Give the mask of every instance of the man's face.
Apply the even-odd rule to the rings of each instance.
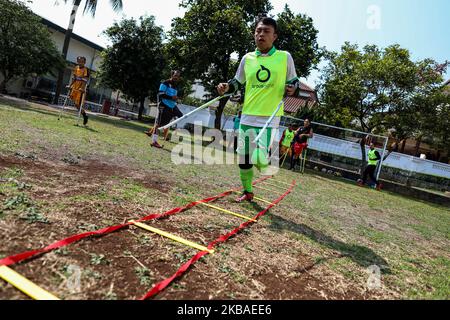
[[[371,150],[375,149],[375,147],[373,143],[370,144],[370,148]]]
[[[309,126],[310,124],[310,122],[307,118],[304,122],[304,126]]]
[[[86,62],[84,59],[80,58],[76,60],[78,61],[77,62],[79,66],[84,67],[84,66]]]
[[[179,82],[181,77],[181,74],[179,72],[175,72],[172,76],[172,80],[175,82]]]
[[[255,37],[255,41],[257,46],[260,51],[270,50],[272,47],[274,42],[277,38],[274,27],[269,25],[264,25],[261,21],[256,27],[254,37]]]

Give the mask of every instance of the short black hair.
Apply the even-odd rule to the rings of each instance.
[[[278,28],[277,23],[275,19],[265,16],[260,18],[259,19],[257,22],[255,27],[256,27],[261,23],[265,25],[268,25],[273,27],[276,34],[278,30]]]
[[[78,56],[77,58],[77,62],[79,60],[83,60],[84,62],[88,61],[86,59],[86,57],[82,56]]]

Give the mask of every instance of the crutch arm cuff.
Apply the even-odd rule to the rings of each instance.
[[[242,84],[235,78],[232,79],[228,81],[229,88],[230,88],[228,93],[235,94],[242,86]]]

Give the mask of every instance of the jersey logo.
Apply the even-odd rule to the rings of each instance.
[[[261,64],[261,69],[257,72],[256,76],[258,81],[262,83],[268,82],[271,76],[271,73],[269,69],[268,69],[262,65]]]

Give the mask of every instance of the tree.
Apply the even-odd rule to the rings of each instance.
[[[113,44],[102,53],[102,62],[99,69],[99,78],[101,83],[115,90],[120,90],[125,96],[129,100],[140,103],[139,114],[139,119],[141,119],[143,113],[145,100],[147,96],[156,96],[162,76],[165,63],[163,48],[164,33],[162,28],[155,25],[155,18],[152,16],[140,18],[139,22],[134,19],[125,19],[109,28],[105,32]]]
[[[73,5],[71,13],[68,27],[66,31],[65,36],[62,52],[62,57],[65,61],[67,57],[68,50],[71,37],[75,23],[76,17],[77,12],[82,0],[73,0]],[[58,76],[56,90],[55,94],[54,103],[57,104],[62,88],[62,84],[64,76],[64,70],[62,67],[59,71]],[[98,0],[85,0],[85,6],[82,14],[89,12],[94,17],[96,12]],[[123,5],[121,0],[110,0],[110,3],[114,10],[117,11],[122,10]],[[67,0],[63,1],[67,4]]]
[[[346,43],[342,48],[342,53],[327,53],[328,66],[324,70],[320,87],[321,99],[325,106],[324,111],[330,119],[341,121],[345,127],[353,127],[366,133],[385,133],[387,129],[394,128],[398,134],[403,136],[413,133],[412,126],[416,128],[425,123],[412,116],[418,112],[425,114],[426,108],[434,108],[426,102],[431,94],[442,82],[442,76],[435,71],[435,62],[430,59],[417,62],[411,61],[409,50],[401,48],[398,44],[381,49],[374,45],[365,46],[361,52],[357,46]],[[362,172],[366,166],[365,140],[361,138]]]
[[[40,21],[39,17],[32,13],[32,11],[21,2],[16,0],[0,0],[0,7],[1,11],[0,20],[0,69],[3,79],[0,83],[0,92],[6,92],[6,86],[8,82],[17,77],[25,77],[31,74],[41,75],[51,71],[52,68],[59,68],[64,66],[64,62],[61,58],[48,30]]]
[[[433,134],[433,139],[432,143],[436,148],[441,149],[447,154],[446,158],[446,162],[448,162],[450,157],[450,143],[449,145],[450,137],[450,94],[440,94],[437,98],[439,100],[439,104],[436,110],[436,117],[434,123],[432,132]],[[439,157],[437,160],[440,161]]]
[[[306,77],[310,74],[311,70],[315,69],[323,56],[325,50],[319,47],[317,40],[318,32],[313,23],[313,19],[303,14],[294,15],[287,4],[286,4],[283,12],[277,15],[278,33],[278,38],[275,44],[278,48],[290,52],[292,56],[296,66],[297,75],[300,77]]]
[[[234,53],[240,58],[249,50],[255,47],[252,36],[254,23],[259,14],[270,11],[272,7],[269,0],[254,0],[250,1],[238,0],[183,0],[180,6],[186,9],[184,17],[173,19],[172,28],[169,35],[168,53],[172,64],[183,70],[183,75],[191,80],[200,79],[206,90],[210,92],[212,96],[218,96],[215,87],[217,83],[222,82],[234,76],[238,63],[231,58]],[[222,114],[228,99],[222,99],[216,111],[215,127],[220,128]]]
[[[438,149],[449,150],[448,143],[444,138],[448,136],[448,123],[450,116],[448,112],[448,105],[450,102],[450,98],[442,85],[442,76],[449,64],[447,61],[442,64],[437,63],[431,59],[425,59],[417,64],[418,74],[418,80],[415,92],[409,100],[405,100],[404,112],[387,116],[385,127],[395,129],[395,136],[397,143],[413,137],[416,141],[416,148],[414,155],[419,156],[419,148],[422,141],[426,142],[434,146]]]
[[[442,87],[434,88],[428,95],[420,96],[416,98],[412,107],[412,116],[408,117],[408,122],[401,118],[399,120],[400,124],[409,127],[411,133],[409,136],[405,135],[405,138],[410,137],[414,137],[416,141],[415,157],[420,155],[419,148],[422,141],[427,143],[431,146],[435,147],[437,150],[441,150],[450,155],[450,147],[449,143],[450,135],[450,96],[446,94]]]

